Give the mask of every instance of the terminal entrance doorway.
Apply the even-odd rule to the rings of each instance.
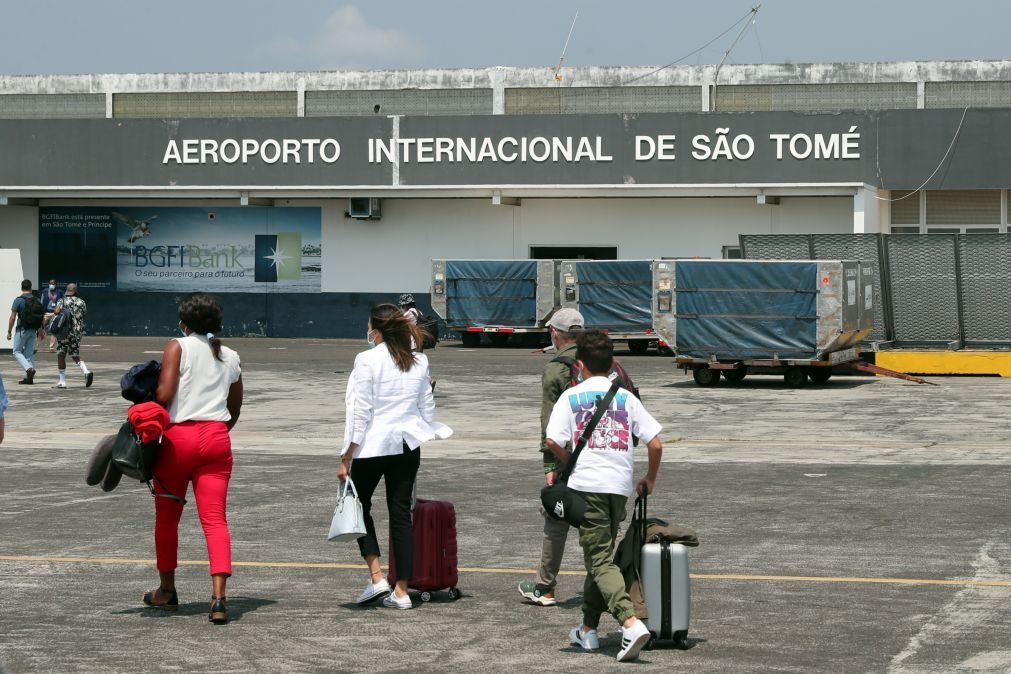
[[[538,260],[550,259],[561,260],[617,260],[617,246],[530,246],[530,258]]]

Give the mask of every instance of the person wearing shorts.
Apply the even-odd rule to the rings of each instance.
[[[94,376],[80,356],[80,346],[84,331],[87,308],[86,302],[77,295],[78,289],[76,283],[69,283],[66,288],[64,296],[58,301],[53,315],[66,311],[71,314],[71,329],[63,339],[57,339],[57,353],[59,381],[56,388],[66,389],[66,356],[71,356],[82,372],[85,378],[85,387],[91,387]]]

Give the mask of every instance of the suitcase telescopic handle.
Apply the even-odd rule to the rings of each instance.
[[[636,501],[636,518],[638,519],[641,529],[641,544],[646,544],[647,528],[646,520],[647,506],[647,496],[645,492],[641,492]]]

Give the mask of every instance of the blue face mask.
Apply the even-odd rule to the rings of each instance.
[[[370,348],[374,348],[376,346],[376,342],[373,339],[372,335],[374,331],[370,329],[367,333],[366,338],[367,338],[367,342]]]
[[[49,286],[49,290],[51,291],[55,291],[56,289],[56,285],[50,284]]]

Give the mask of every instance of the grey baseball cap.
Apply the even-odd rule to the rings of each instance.
[[[570,332],[583,329],[584,325],[584,319],[580,312],[571,308],[562,308],[553,314],[547,324],[562,332]]]

